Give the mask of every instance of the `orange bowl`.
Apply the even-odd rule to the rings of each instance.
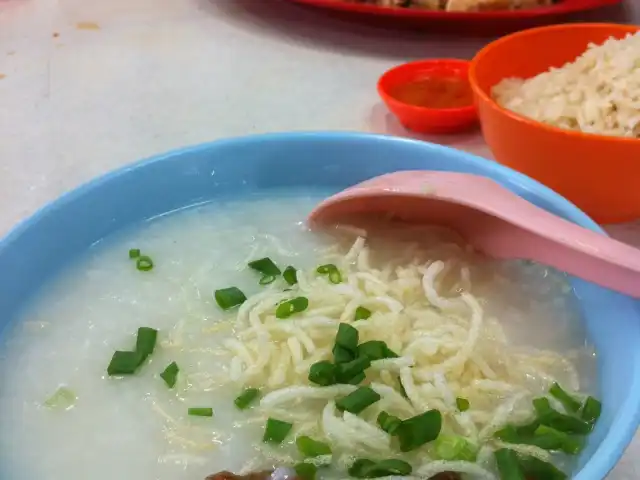
[[[638,26],[612,24],[565,24],[527,30],[506,36],[489,44],[476,55],[471,64],[469,75],[484,136],[497,161],[542,182],[570,200],[600,223],[616,223],[640,218],[640,139],[601,136],[553,127],[522,116],[500,107],[492,98],[490,89],[506,77],[529,78],[545,71],[572,61],[585,51],[589,43],[601,44],[610,37],[620,38],[640,30]]]

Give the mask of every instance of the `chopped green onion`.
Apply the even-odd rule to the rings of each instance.
[[[353,352],[338,345],[334,345],[332,351],[335,363],[337,364],[349,362],[356,358]]]
[[[316,465],[309,463],[302,462],[295,465],[294,469],[296,473],[296,476],[302,480],[315,480],[317,471]]]
[[[357,385],[363,381],[365,380],[366,376],[364,372],[362,372],[347,380],[343,380],[342,383],[347,384],[353,385]]]
[[[141,253],[140,249],[130,249],[129,252],[129,257],[130,259],[134,259],[138,258],[141,254]]]
[[[391,415],[384,411],[379,413],[377,419],[377,423],[381,429],[390,435],[394,435],[395,432],[402,422],[402,420],[395,416]]]
[[[265,275],[259,280],[259,284],[262,285],[267,285],[272,283],[276,280],[276,276],[270,275]]]
[[[153,269],[154,265],[153,261],[149,256],[145,255],[140,255],[136,260],[136,268],[140,271],[149,271]]]
[[[577,413],[580,409],[581,403],[573,397],[560,387],[559,383],[554,383],[550,389],[549,392],[552,396],[562,403],[567,412],[572,413]]]
[[[335,374],[335,366],[331,362],[327,361],[321,361],[313,364],[310,368],[308,377],[309,381],[318,385],[323,386],[327,386],[332,385],[336,383]]]
[[[584,445],[580,438],[575,437],[559,431],[545,425],[540,425],[536,430],[533,437],[538,443],[542,443],[542,439],[546,439],[550,443],[554,442],[557,446],[553,448],[548,448],[546,449],[562,450],[565,454],[574,455],[580,453]],[[542,448],[546,448],[539,445]]]
[[[544,425],[538,425],[534,431],[532,432],[529,426],[523,427],[518,427],[508,426],[495,433],[495,436],[508,443],[530,445],[547,450],[561,450],[570,455],[574,455],[580,452],[583,446],[580,440],[565,433]]]
[[[247,299],[245,295],[241,290],[236,287],[229,287],[224,289],[216,290],[214,294],[217,304],[224,310],[228,310],[244,303]]]
[[[71,408],[75,405],[77,398],[75,394],[72,390],[67,387],[61,386],[44,402],[44,406],[48,408],[55,409],[62,409],[67,410]]]
[[[344,383],[363,373],[368,368],[372,365],[370,361],[366,356],[361,356],[349,362],[341,363],[337,364],[335,368],[336,378],[339,383]]]
[[[335,265],[331,264],[327,264],[318,267],[316,271],[320,274],[328,275],[329,281],[334,284],[338,284],[342,282],[342,276],[339,270]]]
[[[330,282],[334,284],[338,284],[342,282],[342,276],[339,270],[338,271],[337,269],[330,272],[328,277]]]
[[[519,459],[516,453],[512,450],[503,448],[496,451],[494,453],[501,480],[526,480],[525,476],[520,466]]]
[[[354,320],[356,321],[361,320],[365,320],[371,317],[372,313],[371,311],[364,307],[360,306],[356,308]]]
[[[374,478],[392,476],[406,476],[412,473],[412,468],[410,464],[402,460],[396,459],[388,459],[377,462],[374,467],[369,469],[369,478]]]
[[[602,408],[602,403],[590,395],[585,401],[580,412],[580,415],[582,419],[593,426],[600,416]]]
[[[358,330],[352,326],[346,323],[340,323],[339,326],[335,341],[335,344],[353,353],[357,352],[358,346],[359,337]]]
[[[204,407],[193,407],[188,409],[188,415],[192,416],[207,417],[212,417],[213,415],[213,410],[212,408]]]
[[[292,286],[298,282],[297,277],[297,273],[296,269],[292,266],[288,266],[284,271],[282,275],[287,284],[291,285]]]
[[[400,444],[400,451],[407,452],[416,449],[427,443],[436,439],[440,433],[442,425],[442,416],[440,412],[434,409],[408,419],[403,421],[396,431]]]
[[[346,411],[354,414],[358,414],[368,407],[381,399],[379,394],[369,387],[360,387],[348,395],[337,400],[336,402],[336,406],[339,410]]]
[[[146,359],[154,350],[157,338],[157,330],[147,327],[140,327],[137,332],[136,347],[135,351],[115,351],[107,369],[108,376],[117,375],[124,375],[133,374],[143,364]]]
[[[549,426],[561,432],[579,434],[588,434],[592,429],[592,425],[579,418],[561,413],[552,408],[547,398],[542,397],[533,400],[534,407],[539,415],[537,419],[540,424]]]
[[[389,358],[396,358],[399,356],[390,349],[384,341],[372,340],[373,341],[368,341],[361,344],[357,346],[358,355],[368,357],[370,361],[372,361]]]
[[[317,273],[322,274],[322,275],[330,273],[330,271],[335,270],[338,268],[333,264],[326,264],[320,266],[316,268]]]
[[[358,478],[376,478],[392,476],[407,476],[411,474],[412,468],[410,464],[402,460],[396,459],[389,459],[376,462],[369,459],[357,459],[349,469],[348,472],[351,477]]]
[[[464,437],[455,435],[439,435],[434,444],[434,451],[436,456],[440,459],[448,461],[462,461],[475,462],[478,451],[478,447]]]
[[[457,397],[456,400],[456,404],[457,408],[460,412],[464,412],[468,410],[470,407],[470,403],[468,399]]]
[[[137,334],[136,346],[136,350],[143,358],[143,360],[153,353],[156,344],[158,331],[152,328],[148,327],[139,327]]]
[[[548,398],[542,397],[534,398],[532,402],[535,410],[539,416],[545,414],[556,411],[552,407]]]
[[[248,265],[249,267],[265,276],[277,276],[281,274],[281,271],[271,259],[267,257],[261,259],[249,262]]]
[[[348,471],[349,477],[360,478],[369,478],[368,473],[371,468],[375,466],[375,462],[369,459],[363,459],[358,459],[349,467]]]
[[[127,375],[135,373],[139,366],[143,363],[144,359],[138,351],[115,351],[107,369],[108,376],[121,375]]]
[[[308,457],[316,457],[324,455],[331,455],[332,451],[329,445],[323,442],[315,440],[307,436],[301,436],[296,439],[296,443],[298,450],[303,456]]]
[[[309,302],[306,297],[297,297],[290,300],[280,303],[277,308],[275,314],[277,319],[285,319],[297,313],[300,313],[304,311],[308,308]]]
[[[246,388],[234,401],[234,403],[238,409],[243,410],[249,407],[251,403],[258,399],[260,392],[257,388]]]
[[[269,417],[266,423],[265,430],[263,438],[263,442],[268,443],[276,444],[280,444],[286,437],[289,433],[293,426],[293,424],[275,419]]]
[[[165,369],[159,376],[165,381],[166,385],[170,388],[174,387],[177,381],[177,377],[179,372],[179,368],[176,362],[172,362],[172,363],[168,365]]]
[[[564,480],[568,478],[566,474],[558,469],[550,463],[544,461],[532,456],[519,454],[517,456],[519,465],[524,473],[524,477],[534,480]]]

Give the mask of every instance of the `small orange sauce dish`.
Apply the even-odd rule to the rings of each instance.
[[[469,61],[456,59],[429,59],[403,64],[386,71],[378,80],[378,92],[389,109],[405,128],[420,133],[453,133],[466,130],[476,125],[478,119],[473,100],[473,93],[468,80]]]

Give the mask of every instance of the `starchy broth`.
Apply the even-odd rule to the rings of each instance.
[[[247,268],[247,262],[268,256],[282,268],[288,265],[312,271],[332,253],[348,250],[355,237],[341,229],[337,236],[310,233],[303,220],[322,196],[297,192],[241,201],[206,205],[154,220],[140,228],[94,245],[88,255],[50,284],[7,337],[0,364],[0,474],[13,478],[69,479],[69,475],[96,480],[116,478],[146,480],[200,480],[215,472],[258,470],[291,464],[291,435],[282,447],[267,448],[262,441],[265,415],[255,408],[239,411],[233,402],[246,385],[230,382],[234,358],[226,342],[243,329],[236,319],[236,309],[224,313],[214,301],[213,291],[234,285],[250,297],[269,288],[285,289],[286,285],[259,286],[256,274]],[[487,318],[497,317],[512,345],[525,355],[532,348],[548,349],[580,366],[575,379],[564,362],[551,363],[547,371],[562,384],[589,394],[595,387],[594,355],[588,346],[566,278],[541,266],[519,262],[492,262],[458,246],[454,236],[435,228],[428,234],[407,229],[392,233],[387,229],[369,234],[372,263],[397,259],[419,235],[432,260],[455,261],[440,287],[454,297],[470,287],[460,280],[459,267],[467,266],[471,281],[470,292],[477,298]],[[135,344],[135,331],[143,325],[159,330],[157,346],[146,364],[133,376],[109,379],[106,369],[113,352]],[[42,404],[62,385],[75,394],[69,408],[48,408]],[[139,271],[126,252],[137,248],[154,260],[153,270]],[[174,360],[180,367],[175,388],[170,390],[158,375]],[[187,409],[193,407],[213,408],[213,417],[188,416]],[[255,385],[268,393],[267,385]]]

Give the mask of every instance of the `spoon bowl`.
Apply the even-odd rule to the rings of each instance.
[[[530,203],[488,178],[464,173],[433,171],[402,171],[376,177],[349,188],[321,202],[309,215],[309,223],[312,228],[341,223],[353,217],[368,216],[411,223],[424,223],[440,225],[453,229],[475,248],[488,256],[504,259],[525,259],[544,264],[591,282],[640,299],[640,250],[601,234],[586,229],[554,215]]]

